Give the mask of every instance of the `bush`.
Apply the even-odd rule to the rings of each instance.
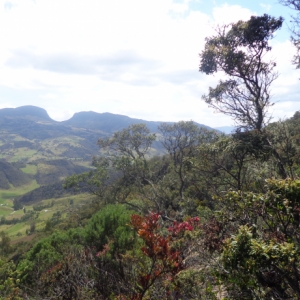
[[[135,240],[134,233],[128,225],[130,221],[130,216],[134,213],[128,210],[122,205],[107,205],[106,207],[94,215],[84,229],[85,239],[86,244],[90,247],[95,247],[97,251],[102,251],[105,245],[109,245],[109,254],[114,255],[124,253],[126,250],[131,248]]]

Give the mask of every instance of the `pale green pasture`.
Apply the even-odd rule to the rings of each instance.
[[[41,231],[45,229],[46,221],[52,218],[53,214],[59,211],[61,212],[61,217],[62,219],[66,218],[69,213],[75,206],[77,210],[79,205],[91,200],[93,196],[89,194],[81,194],[79,195],[66,196],[61,198],[55,199],[49,199],[41,201],[37,204],[45,205],[50,203],[54,200],[54,204],[51,208],[46,208],[38,212],[38,217],[39,218],[35,219],[36,225],[36,230]],[[30,225],[30,220],[12,225],[0,225],[0,231],[4,231],[8,233],[13,242],[25,236],[26,234],[26,229],[29,229]],[[5,218],[7,219],[20,217],[24,215],[23,209],[17,211]],[[33,209],[33,206],[25,206],[26,210],[28,211]],[[73,206],[70,205],[70,200],[73,200]],[[18,232],[22,234],[22,236],[17,236]]]
[[[91,161],[90,160],[86,161],[80,160],[74,160],[76,161],[72,160],[77,164],[75,165],[78,165],[86,167],[91,167]]]
[[[6,220],[10,220],[15,218],[16,219],[20,219],[24,214],[23,210],[21,210],[15,211],[13,209],[10,213],[5,216],[6,218]]]
[[[9,215],[13,212],[13,208],[9,207],[5,205],[3,205],[1,206],[0,204],[0,216],[5,216]]]
[[[37,165],[30,164],[26,164],[26,167],[25,168],[21,168],[22,171],[27,174],[31,174],[33,175],[37,173],[37,167],[38,169]]]
[[[11,140],[14,141],[27,141],[29,140],[25,138],[16,134],[10,134],[10,137],[12,137]]]
[[[17,156],[24,157],[31,157],[37,153],[37,150],[25,148],[18,148],[15,155]]]
[[[10,162],[15,162],[26,159],[27,160],[34,157],[37,153],[37,151],[32,149],[24,148],[17,148],[14,152],[13,156],[10,160]]]
[[[27,161],[30,162],[35,162],[36,160],[43,159],[49,159],[49,157],[44,155],[39,152],[35,152],[37,153],[33,156],[31,157],[29,157]]]
[[[6,228],[3,230],[11,237],[15,236],[15,239],[17,236],[15,235],[19,232],[24,235],[25,233],[26,235],[26,229],[28,229],[30,225],[23,222],[22,223],[18,223],[13,225],[6,225]],[[2,227],[1,225],[0,228]]]
[[[33,180],[32,182],[26,185],[23,185],[19,187],[12,187],[8,190],[0,190],[0,204],[7,204],[11,206],[12,206],[12,199],[16,197],[24,194],[30,191],[39,187],[39,184],[35,181],[37,180]]]
[[[53,149],[59,146],[61,145],[59,144],[68,144],[74,146],[78,146],[78,143],[83,140],[82,138],[74,136],[67,136],[65,137],[61,137],[53,139],[48,139],[43,141],[42,144],[43,148],[50,148],[52,152],[53,150]]]

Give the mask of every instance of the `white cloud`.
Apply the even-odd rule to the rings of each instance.
[[[250,10],[239,5],[233,5],[223,4],[222,6],[216,7],[213,10],[213,16],[216,23],[220,25],[227,24],[241,20],[248,20],[252,15],[256,15],[256,13],[254,13]]]
[[[260,3],[260,5],[264,10],[268,12],[269,11],[270,11],[272,6],[269,4]]]
[[[277,65],[275,70],[278,70],[279,76],[274,82],[272,86],[272,92],[274,101],[276,101],[275,110],[276,112],[276,107],[280,107],[278,103],[286,102],[288,103],[293,102],[293,111],[300,110],[300,94],[299,79],[300,75],[298,70],[291,63],[292,57],[296,54],[295,48],[292,43],[288,41],[280,43],[273,41],[272,56]]]
[[[189,2],[191,2],[191,0],[184,0],[183,2],[179,3],[180,2],[174,3],[171,4],[170,11],[176,13],[182,13],[180,14],[187,12],[189,9]]]
[[[0,0],[0,38],[2,42],[0,49],[0,86],[26,94],[30,90],[31,102],[22,103],[41,106],[48,110],[51,117],[60,120],[71,117],[74,112],[83,111],[112,112],[150,120],[173,121],[187,119],[214,126],[232,124],[229,119],[219,114],[215,114],[201,99],[201,95],[217,82],[218,77],[206,76],[198,72],[199,54],[203,48],[205,37],[214,34],[213,27],[219,24],[245,20],[256,13],[241,5],[230,5],[226,4],[212,8],[210,16],[200,11],[208,2],[199,2],[197,11],[191,9],[192,0],[173,1],[169,0],[129,0],[125,1],[113,0],[87,0],[83,1],[65,0]],[[285,97],[287,91],[298,92],[295,83],[298,77],[295,72],[291,72],[293,67],[282,59],[282,63],[278,63],[278,68],[286,76],[278,81],[277,93]],[[286,46],[274,46],[274,51],[280,53]],[[10,99],[3,102],[12,107],[15,103]]]

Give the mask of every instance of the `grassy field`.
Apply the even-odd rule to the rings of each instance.
[[[20,170],[26,174],[32,175],[28,177],[33,179],[36,174],[39,182],[43,182],[44,177],[49,178],[43,175],[51,174],[56,171],[56,166],[46,163],[50,160],[64,159],[71,160],[73,164],[89,167],[91,166],[92,157],[86,161],[76,158],[76,148],[80,148],[81,154],[83,146],[79,144],[85,139],[74,136],[61,137],[42,140],[30,140],[22,137],[16,134],[7,134],[2,132],[0,136],[0,145],[5,145],[0,153],[0,159],[4,159],[19,168],[21,165],[15,163],[20,163],[24,166]],[[49,204],[53,201],[54,205],[34,213],[34,216],[27,220],[13,224],[4,224],[0,225],[0,231],[4,231],[8,233],[13,242],[30,239],[34,234],[29,237],[26,232],[34,220],[37,231],[43,231],[48,220],[59,213],[62,219],[66,218],[73,211],[79,210],[83,204],[91,199],[90,195],[72,195],[57,199],[46,199],[34,205],[45,205]],[[35,179],[30,182],[31,183],[18,187],[11,186],[8,190],[0,190],[0,218],[4,218],[8,222],[14,219],[20,219],[25,215],[31,216],[29,212],[34,210],[32,205],[26,205],[21,209],[14,211],[13,202],[15,198],[35,189],[40,186]],[[70,147],[74,154],[67,158],[65,153]],[[55,179],[62,179],[59,172]],[[31,143],[17,143],[23,141]]]
[[[14,150],[14,153],[13,158],[9,161],[13,162],[17,162],[21,160],[29,160],[27,159],[31,158],[37,154],[37,151],[35,150],[24,148],[18,148]]]
[[[38,167],[37,165],[31,164],[27,164],[26,167],[20,169],[24,172],[24,173],[34,175],[37,173]]]
[[[23,239],[27,235],[26,230],[29,230],[32,222],[35,221],[36,231],[43,231],[45,227],[47,221],[51,219],[54,214],[60,212],[62,220],[67,217],[69,213],[75,210],[80,209],[80,207],[89,201],[91,201],[91,195],[87,194],[80,194],[78,195],[74,195],[66,196],[61,198],[51,199],[44,200],[39,202],[38,205],[48,205],[53,203],[53,207],[46,208],[36,212],[34,216],[34,220],[32,219],[22,222],[10,225],[0,225],[0,231],[4,231],[8,234],[13,243]],[[1,213],[1,209],[5,208],[7,213],[5,216],[6,220],[9,220],[14,218],[18,219],[25,215],[24,210],[22,209],[15,211],[11,208],[7,206],[0,206],[0,215]],[[33,205],[24,206],[26,213],[33,210]]]
[[[34,180],[29,184],[18,187],[11,187],[10,189],[6,190],[0,190],[0,205],[3,204],[5,204],[11,207],[12,207],[13,201],[14,198],[16,197],[24,194],[39,187],[39,184],[35,181],[37,180]]]
[[[7,145],[7,147],[0,152],[0,159],[4,159],[9,162],[34,162],[41,159],[69,159],[63,153],[71,148],[69,147],[82,148],[81,141],[82,143],[83,138],[76,136],[68,136],[52,138],[41,141],[30,140],[15,134],[2,134],[0,137],[0,145]],[[19,142],[24,141],[31,142],[35,149],[30,148],[26,147],[16,147],[14,142]]]
[[[13,208],[9,206],[2,204],[0,206],[0,217],[5,216],[5,217],[9,215],[13,212]]]

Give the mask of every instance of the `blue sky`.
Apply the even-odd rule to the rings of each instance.
[[[276,102],[272,112],[274,119],[291,117],[300,107],[299,71],[291,63],[294,49],[289,40],[290,34],[287,27],[292,11],[272,0],[250,1],[194,0],[84,0],[0,0],[0,38],[2,42],[0,50],[0,108],[28,105],[35,105],[46,109],[52,118],[59,121],[70,118],[75,112],[82,111],[110,112],[148,120],[167,121],[192,120],[214,127],[234,124],[229,118],[215,113],[201,100],[201,96],[220,79],[220,75],[207,76],[198,72],[199,54],[203,50],[205,37],[213,35],[213,30],[217,25],[249,19],[251,15],[259,15],[266,13],[277,17],[282,15],[286,21],[282,29],[272,41],[272,59],[276,60],[279,76],[272,86],[273,101]]]

